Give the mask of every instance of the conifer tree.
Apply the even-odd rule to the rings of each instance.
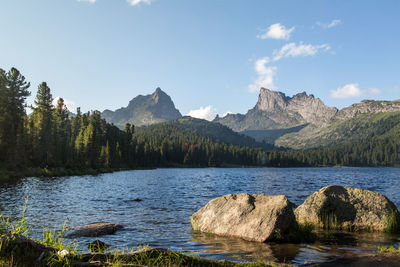
[[[34,111],[32,115],[32,119],[34,122],[35,132],[34,143],[36,154],[36,160],[37,164],[41,167],[46,167],[53,159],[53,153],[55,145],[52,141],[54,140],[52,134],[53,133],[52,129],[55,125],[53,122],[53,117],[54,107],[52,103],[53,99],[49,88],[46,82],[42,82],[38,87],[36,98],[34,102],[37,107],[33,107]]]
[[[22,166],[25,164],[24,159],[26,158],[24,146],[25,133],[24,124],[26,117],[26,98],[31,94],[28,90],[30,83],[26,82],[24,77],[16,68],[11,68],[11,70],[7,73],[0,69],[0,99],[1,103],[0,114],[0,148],[2,152],[0,156],[0,161],[5,162],[8,167],[13,168],[19,165]]]

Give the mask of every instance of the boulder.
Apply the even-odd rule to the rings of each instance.
[[[108,248],[111,247],[102,241],[100,240],[96,240],[94,241],[89,243],[88,247],[89,251],[94,252],[102,252]]]
[[[293,211],[295,205],[288,200],[286,196],[282,195],[270,196],[259,194],[253,194],[240,193],[236,194],[231,194],[219,197],[212,200],[190,217],[193,230],[224,236],[238,237],[250,241],[264,242],[273,240],[276,236],[284,234],[290,225],[295,222],[295,217]]]
[[[78,227],[73,227],[69,229],[73,231],[66,234],[66,237],[95,237],[105,235],[113,234],[118,230],[123,228],[123,226],[122,225],[105,222],[96,222],[98,223],[94,223]]]
[[[45,259],[50,257],[57,252],[57,249],[43,245],[20,234],[7,233],[0,236],[0,258],[7,259],[11,259],[12,266],[45,266],[42,264]],[[9,266],[7,265],[2,265],[2,261],[0,261],[0,266]],[[27,263],[31,263],[31,265],[26,265]],[[12,262],[14,258],[15,262]]]
[[[336,229],[356,231],[362,230],[375,231],[386,231],[399,221],[398,211],[396,206],[386,197],[379,193],[357,188],[346,187],[342,186],[332,185],[323,188],[309,196],[295,211],[296,220],[302,224],[308,223],[321,228]]]

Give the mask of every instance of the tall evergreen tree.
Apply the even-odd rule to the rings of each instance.
[[[45,167],[51,162],[54,148],[56,144],[53,144],[52,128],[54,125],[53,121],[53,117],[54,107],[52,103],[53,102],[53,98],[49,88],[46,82],[42,82],[38,87],[36,98],[34,102],[36,106],[32,115],[32,119],[34,120],[35,134],[35,144],[36,158],[37,162],[41,167]]]
[[[11,70],[7,73],[0,69],[0,99],[1,103],[0,114],[0,148],[2,152],[0,156],[0,161],[5,162],[8,167],[14,168],[19,165],[23,165],[25,157],[24,142],[24,123],[26,119],[26,98],[31,94],[28,90],[30,83],[26,82],[24,77],[16,68],[11,68]]]
[[[2,69],[0,69],[0,151],[5,151],[6,143],[6,139],[5,141],[6,136],[6,132],[7,108],[7,104],[6,83],[7,85],[6,72]],[[0,162],[4,162],[4,158],[0,158],[2,159]],[[4,156],[6,155],[0,155],[0,157]]]
[[[70,144],[71,134],[71,129],[70,120],[68,120],[69,112],[67,108],[64,103],[64,99],[59,97],[55,111],[55,120],[54,118],[55,126],[53,129],[54,133],[53,134],[54,138],[55,150],[55,158],[58,165],[69,165],[72,159],[71,154]]]

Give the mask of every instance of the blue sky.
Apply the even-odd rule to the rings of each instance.
[[[19,69],[32,84],[29,102],[33,103],[38,83],[47,81],[55,97],[60,96],[66,99],[72,110],[79,105],[83,111],[109,109],[113,110],[126,105],[135,95],[152,93],[159,86],[170,95],[181,113],[211,118],[217,113],[221,115],[228,111],[235,113],[244,113],[256,104],[259,86],[263,86],[283,92],[289,96],[305,91],[322,99],[327,105],[341,108],[364,99],[400,99],[400,15],[400,1],[325,1],[205,0],[93,0],[89,1],[65,0],[3,0],[0,9],[0,22],[2,26],[2,35],[0,45],[0,67],[7,70],[13,66]]]

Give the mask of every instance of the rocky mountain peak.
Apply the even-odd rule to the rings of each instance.
[[[297,93],[299,94],[294,95],[292,99],[313,99],[315,98],[313,94],[308,95],[304,90],[302,93]]]
[[[102,113],[102,117],[108,121],[122,128],[128,122],[137,126],[146,125],[172,120],[179,118],[183,115],[176,109],[171,97],[158,87],[153,93],[145,96],[139,95],[131,100],[127,106],[114,111],[106,110]]]
[[[328,123],[337,112],[336,108],[327,107],[319,98],[315,98],[312,94],[308,95],[305,91],[297,94],[292,97],[288,97],[284,93],[270,90],[265,88],[261,88],[257,104],[254,109],[267,112],[274,121],[279,122],[286,122],[288,116],[294,118],[299,123],[312,123],[318,125]]]
[[[261,88],[260,91],[258,101],[255,107],[255,109],[264,111],[269,112],[273,112],[286,109],[287,103],[287,102],[290,98],[287,97],[284,93],[270,90],[266,88]]]
[[[157,87],[157,88],[151,96],[155,103],[159,103],[161,98],[161,101],[170,101],[172,102],[171,98],[163,91],[162,91],[160,87]]]

